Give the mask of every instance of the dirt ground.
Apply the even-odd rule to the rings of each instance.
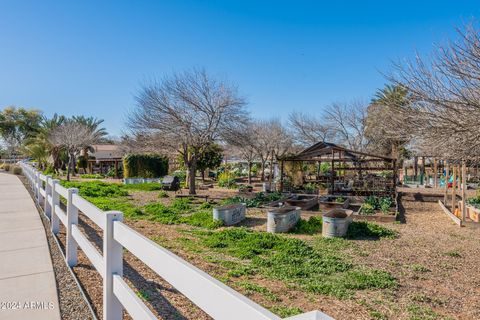
[[[342,299],[297,291],[287,287],[284,283],[275,280],[260,278],[248,279],[267,288],[281,299],[274,304],[292,308],[297,307],[305,311],[319,309],[338,319],[480,319],[480,280],[477,269],[480,262],[480,229],[470,226],[460,228],[447,218],[436,202],[403,201],[405,224],[378,223],[400,232],[398,239],[373,241],[357,240],[345,252],[354,263],[390,272],[397,280],[399,285],[396,289],[356,291],[354,298]],[[146,295],[146,303],[160,319],[210,319],[207,315],[127,251],[125,255],[125,276],[136,289]],[[180,256],[215,277],[224,280],[225,269],[197,253],[182,246],[181,238],[188,237],[189,226],[173,226],[145,221],[126,221],[129,225],[146,236],[154,238]],[[101,278],[81,251],[78,265],[74,270],[94,307],[97,314],[101,319],[102,287]],[[258,230],[265,230],[265,211],[249,210],[245,226]],[[81,226],[90,239],[96,243],[101,251],[101,231],[86,219],[81,219]],[[258,293],[248,292],[236,283],[226,279],[226,283],[255,301],[267,307],[273,304]],[[140,203],[159,200],[133,194],[134,199]],[[311,242],[318,236],[303,236],[297,236]],[[65,242],[65,229],[60,234],[61,243]]]

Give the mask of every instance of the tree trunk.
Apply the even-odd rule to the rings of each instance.
[[[252,162],[249,161],[248,164],[248,183],[250,186],[252,182],[251,177]]]
[[[205,183],[205,170],[201,170],[201,173],[202,183]]]
[[[189,174],[189,194],[194,195],[196,194],[195,175],[196,171],[196,165],[195,161],[192,160],[188,168]]]
[[[274,155],[273,152],[270,160],[269,180],[269,183],[271,191],[273,189],[272,186],[274,170],[273,170],[274,168],[273,167]]]
[[[262,170],[261,176],[261,180],[262,182],[265,181],[265,169],[266,159],[261,159],[261,168],[262,166],[261,170]]]
[[[67,181],[70,181],[70,172],[71,168],[72,156],[73,155],[69,154],[68,157],[67,173]]]

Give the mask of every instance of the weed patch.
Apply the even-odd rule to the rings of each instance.
[[[293,233],[300,234],[306,234],[310,235],[318,233],[322,231],[322,219],[321,217],[317,217],[311,216],[308,220],[300,219],[294,228],[291,232]]]
[[[347,233],[346,238],[351,239],[359,239],[363,238],[376,239],[384,238],[393,239],[398,237],[398,233],[395,231],[384,227],[374,223],[362,221],[355,221],[350,224]]]
[[[61,181],[61,185],[67,188],[79,188],[79,194],[83,197],[93,198],[94,197],[121,197],[128,196],[128,192],[123,189],[123,185],[111,183],[107,183],[100,181],[90,181],[86,182],[70,181]]]
[[[205,246],[243,260],[248,263],[240,270],[235,270],[231,276],[243,272],[255,272],[271,278],[282,280],[308,292],[319,293],[343,298],[351,295],[354,290],[360,290],[372,288],[387,288],[396,286],[396,280],[387,272],[376,270],[358,268],[347,262],[337,253],[333,250],[317,250],[302,240],[284,237],[268,233],[249,231],[244,228],[237,228],[211,232],[203,235],[202,241]]]

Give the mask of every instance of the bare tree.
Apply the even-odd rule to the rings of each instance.
[[[62,146],[67,150],[68,155],[67,178],[68,182],[70,179],[70,173],[75,167],[75,159],[82,149],[95,143],[102,137],[99,133],[86,125],[78,122],[70,118],[52,130],[50,134],[49,139],[53,145]]]
[[[180,153],[188,170],[189,178],[189,194],[196,194],[195,182],[196,162],[200,153],[214,141],[221,138],[222,134],[229,131],[247,118],[247,113],[244,108],[246,101],[238,95],[236,88],[224,81],[219,81],[212,78],[203,70],[193,70],[181,73],[144,85],[136,97],[137,104],[136,108],[129,116],[128,125],[135,134],[143,136],[153,136],[157,138],[156,144],[160,145],[162,149]]]
[[[479,31],[473,25],[469,25],[463,30],[457,29],[459,36],[457,42],[451,42],[444,46],[437,46],[435,53],[428,59],[417,56],[415,60],[395,65],[395,71],[389,78],[397,84],[405,86],[411,95],[411,103],[408,108],[396,108],[397,118],[403,118],[404,130],[408,130],[415,138],[418,147],[425,153],[451,159],[464,159],[475,157],[480,151],[480,131],[472,129],[477,126],[480,115],[480,38]]]
[[[295,142],[305,147],[309,146],[321,141],[325,141],[333,138],[333,129],[324,123],[322,120],[315,116],[297,112],[292,112],[289,117],[289,123],[290,129],[292,133],[292,137]]]
[[[247,162],[248,168],[248,184],[252,184],[252,178],[251,174],[252,170],[252,166],[255,160],[258,159],[259,149],[259,145],[257,139],[258,135],[257,134],[258,125],[257,127],[254,122],[249,122],[243,126],[238,126],[233,130],[229,131],[224,137],[224,139],[233,153],[238,154],[241,159]]]
[[[366,104],[358,101],[354,101],[350,103],[334,103],[327,107],[325,111],[325,116],[326,124],[334,131],[336,143],[337,142],[344,145],[348,148],[357,151],[364,151],[368,145],[368,140],[365,135],[366,114],[367,108]]]

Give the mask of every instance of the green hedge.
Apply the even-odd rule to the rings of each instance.
[[[164,156],[152,154],[130,154],[125,156],[123,160],[124,174],[125,178],[139,177],[144,178],[156,178],[164,176],[168,174],[168,159]]]

